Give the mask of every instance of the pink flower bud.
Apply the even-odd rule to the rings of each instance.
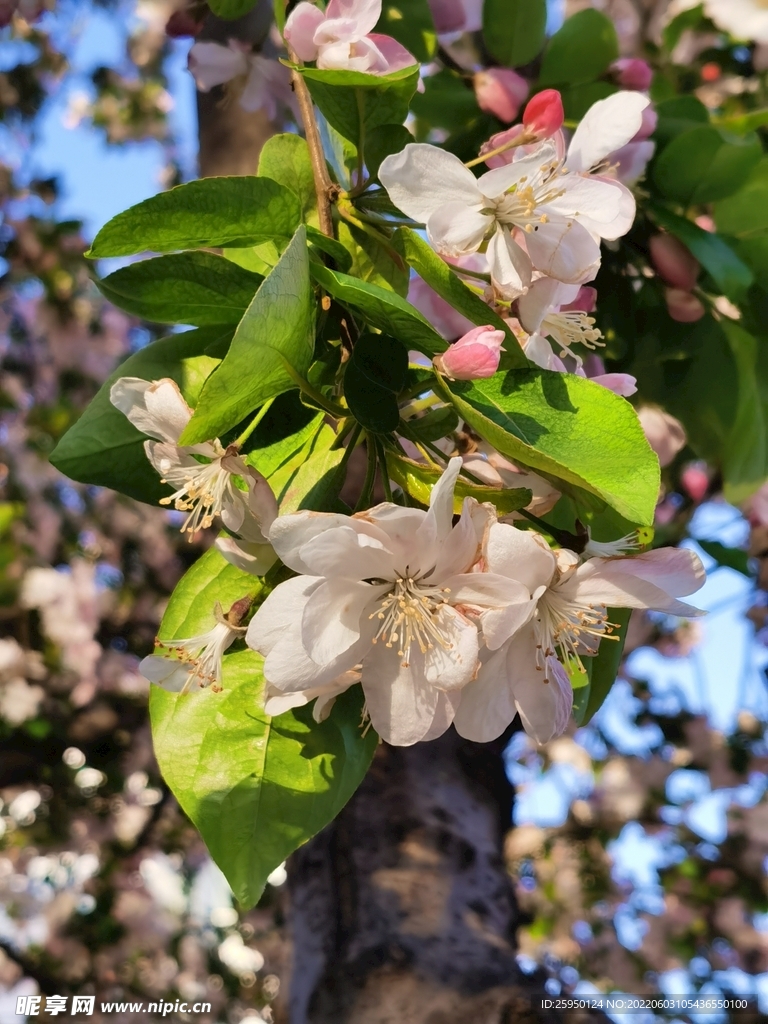
[[[678,420],[659,408],[651,406],[643,406],[638,409],[638,416],[642,428],[650,445],[657,455],[661,466],[669,465],[677,454],[687,442],[686,434],[682,425]]]
[[[501,348],[506,336],[503,331],[495,329],[490,325],[476,327],[450,346],[447,351],[433,360],[435,366],[439,372],[453,379],[467,380],[492,377],[498,370]]]
[[[523,116],[523,123],[528,130],[536,135],[538,139],[547,139],[554,135],[563,126],[564,113],[561,95],[556,89],[546,89],[533,97],[526,106]]]
[[[686,467],[681,475],[681,483],[683,488],[693,501],[698,502],[702,501],[709,489],[709,477],[703,463],[693,463]]]
[[[481,109],[494,115],[508,124],[515,120],[522,104],[528,96],[529,86],[525,79],[513,70],[501,68],[492,68],[476,73],[474,77],[474,87],[477,100]]]
[[[165,29],[166,35],[172,38],[196,37],[202,29],[203,21],[194,18],[188,10],[178,10],[173,12],[166,23]]]
[[[653,106],[650,105],[643,110],[642,114],[641,127],[636,133],[630,141],[631,142],[643,141],[649,138],[655,131],[658,123],[658,114]]]
[[[690,292],[674,288],[668,288],[665,292],[665,299],[670,317],[677,322],[686,323],[696,322],[704,316],[706,311],[704,306],[698,298]]]
[[[650,238],[649,247],[651,262],[661,279],[673,288],[689,292],[695,285],[699,275],[700,267],[698,262],[688,248],[675,237],[669,234],[656,234]]]
[[[610,69],[616,82],[622,89],[644,91],[650,87],[653,77],[653,70],[647,62],[639,58],[622,58],[613,62]]]

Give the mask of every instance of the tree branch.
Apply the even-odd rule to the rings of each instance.
[[[330,195],[334,187],[328,172],[312,101],[309,91],[300,73],[294,69],[291,73],[293,87],[301,114],[313,170],[315,189],[317,198],[320,230],[328,237],[333,237],[333,226]],[[299,62],[296,54],[289,49],[289,58],[294,63]]]

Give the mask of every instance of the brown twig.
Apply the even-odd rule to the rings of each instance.
[[[328,172],[312,101],[308,88],[301,75],[295,68],[291,73],[293,87],[301,114],[313,170],[315,189],[317,198],[320,230],[328,237],[333,237],[333,226],[330,197],[334,188]],[[299,62],[296,54],[289,49],[289,58],[294,63]]]

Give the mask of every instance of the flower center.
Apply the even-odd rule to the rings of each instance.
[[[206,633],[189,639],[164,641],[156,639],[155,646],[173,651],[180,662],[189,666],[189,674],[181,693],[187,693],[196,681],[201,688],[211,686],[215,692],[221,692],[222,664],[222,656],[238,636],[245,635],[246,627],[232,626],[224,622],[218,622],[215,626]]]
[[[181,487],[168,497],[161,499],[160,504],[165,505],[173,504],[175,509],[189,513],[180,529],[182,533],[188,532],[190,541],[198,530],[210,527],[213,523],[215,517],[221,512],[225,499],[229,496],[232,485],[232,475],[222,467],[220,458],[206,464],[200,464],[198,469],[187,468]],[[163,478],[162,483],[168,483],[167,479]]]
[[[604,347],[605,343],[601,341],[602,335],[601,331],[595,327],[595,319],[582,311],[567,311],[565,312],[551,313],[544,317],[540,329],[541,333],[550,335],[562,349],[560,354],[561,358],[568,355],[574,357],[580,364],[581,360],[578,355],[570,351],[570,345],[579,344],[591,350],[597,347]]]
[[[527,176],[523,176],[508,192],[491,203],[497,222],[507,226],[515,226],[529,233],[538,229],[538,224],[547,224],[549,219],[546,213],[541,212],[541,208],[565,193],[555,183],[560,171],[558,162],[548,164],[543,164],[534,182],[530,182]]]
[[[547,675],[547,658],[558,657],[563,663],[574,662],[581,673],[586,671],[580,656],[586,649],[595,650],[601,638],[615,640],[619,638],[611,635],[616,625],[607,621],[607,608],[603,605],[582,605],[565,599],[554,589],[550,589],[539,599],[534,624],[536,639],[536,670],[544,672],[544,682],[549,682]]]
[[[380,627],[372,643],[384,640],[386,647],[391,648],[397,644],[399,656],[404,658],[403,667],[408,667],[411,647],[415,641],[424,655],[437,644],[447,650],[454,646],[444,635],[437,620],[440,610],[447,600],[445,595],[450,592],[449,588],[426,585],[404,574],[396,579],[392,590],[382,600],[378,611],[372,613],[368,619],[380,619]]]

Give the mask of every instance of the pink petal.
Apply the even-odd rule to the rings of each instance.
[[[301,61],[315,61],[319,51],[313,37],[325,20],[323,13],[313,4],[301,1],[288,17],[284,31],[284,36],[290,47]]]

